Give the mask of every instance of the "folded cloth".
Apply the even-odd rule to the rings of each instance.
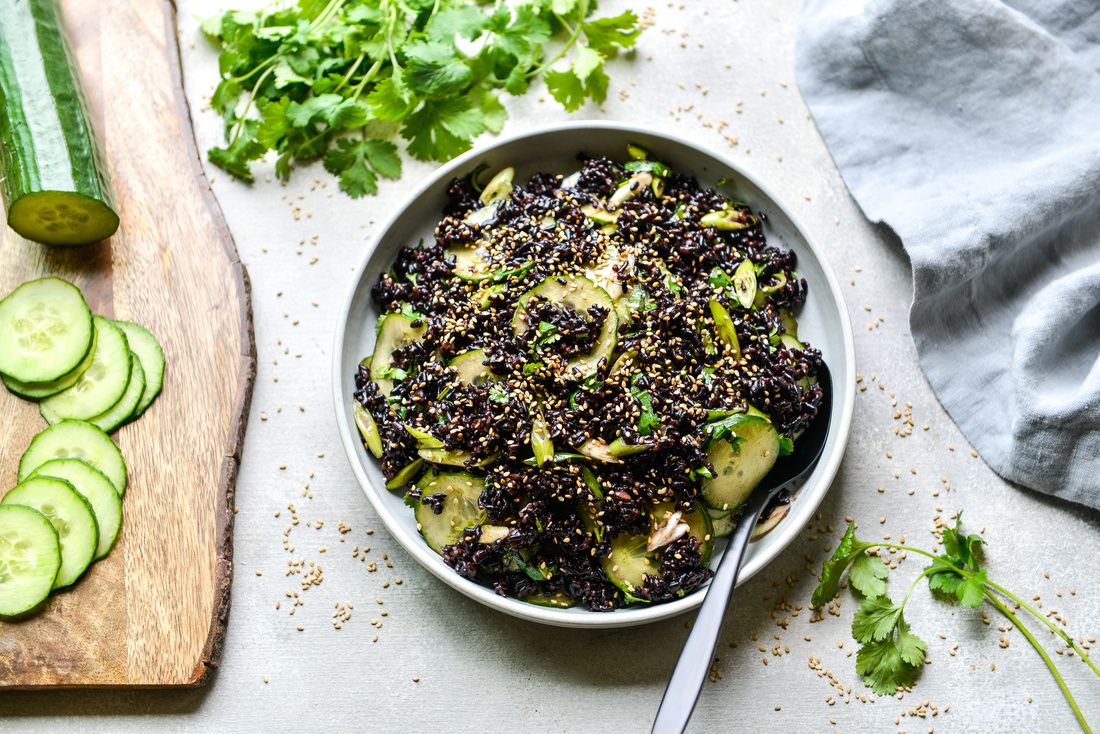
[[[849,189],[868,218],[892,227],[909,254],[914,276],[911,328],[923,369],[943,406],[989,465],[1006,479],[1080,503],[1100,508],[1100,0],[807,0],[799,30],[797,68],[799,86]]]

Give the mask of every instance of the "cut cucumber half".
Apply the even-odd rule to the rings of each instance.
[[[484,481],[467,473],[441,473],[421,489],[421,496],[426,497],[441,493],[445,495],[440,514],[436,515],[430,504],[418,503],[415,510],[417,526],[428,545],[439,554],[442,548],[460,541],[466,528],[477,527],[485,521],[485,514],[478,504],[478,500],[484,489]]]
[[[154,335],[147,329],[139,324],[120,320],[112,321],[126,336],[130,350],[140,359],[145,379],[145,386],[135,412],[135,417],[145,412],[162,390],[165,367],[165,357],[162,347]]]
[[[131,373],[129,382],[123,395],[115,405],[100,415],[93,418],[88,421],[100,428],[105,432],[110,433],[138,415],[138,406],[145,389],[146,381],[142,363],[135,353],[131,353]]]
[[[45,382],[24,383],[4,375],[0,375],[0,379],[8,390],[15,394],[27,399],[37,401],[56,394],[73,386],[90,367],[94,360],[98,337],[94,327],[92,344],[82,362],[73,370],[56,380]]]
[[[668,522],[676,507],[670,501],[655,506],[650,512],[650,535],[621,533],[610,542],[610,553],[601,561],[607,577],[616,586],[629,594],[644,585],[645,575],[657,575],[664,545],[648,551],[651,538],[655,537],[657,530]],[[679,522],[687,524],[687,533],[700,542],[701,564],[708,564],[713,546],[713,534],[709,516],[697,502],[693,512],[680,515]]]
[[[115,542],[120,529],[122,518],[122,502],[112,483],[104,474],[87,463],[77,459],[54,459],[37,468],[31,475],[31,479],[40,476],[51,477],[67,481],[89,502],[95,517],[99,534],[94,558],[98,560],[106,556]]]
[[[0,3],[0,192],[11,228],[26,238],[53,245],[74,245],[100,241],[115,232],[119,224],[101,146],[96,138],[58,3],[52,0],[25,0]]]
[[[98,316],[94,319],[97,332],[97,347],[92,365],[72,387],[40,402],[40,412],[50,425],[66,419],[87,420],[101,415],[121,399],[126,390],[131,374],[131,355],[126,338],[122,331],[107,319]]]
[[[389,396],[394,383],[389,379],[394,351],[420,340],[426,331],[426,322],[414,327],[414,319],[399,313],[391,313],[384,316],[380,325],[374,350],[371,359],[370,376],[377,384],[381,394]]]
[[[582,378],[594,373],[602,360],[610,360],[617,341],[618,318],[614,303],[606,291],[584,277],[548,277],[521,296],[512,320],[513,332],[518,337],[522,337],[530,328],[525,304],[534,296],[565,305],[586,319],[589,306],[598,305],[606,309],[608,313],[594,347],[589,353],[572,357],[566,365],[569,372]]]
[[[76,491],[72,484],[62,479],[40,476],[27,479],[6,493],[0,502],[31,507],[46,516],[53,525],[59,537],[61,558],[61,566],[54,583],[54,589],[70,586],[81,576],[93,559],[98,545],[98,528],[93,510],[88,501]]]
[[[36,435],[20,459],[19,468],[19,481],[25,480],[39,467],[52,459],[63,458],[81,459],[107,476],[120,496],[124,494],[127,483],[127,471],[121,452],[107,434],[97,427],[84,421],[66,420],[49,427]]]
[[[475,349],[463,353],[453,358],[448,365],[456,370],[458,378],[462,383],[469,385],[479,385],[496,378],[485,363],[486,355],[483,349]]]
[[[61,554],[59,536],[49,519],[33,508],[16,504],[0,504],[0,617],[11,617],[23,614],[35,608],[49,596],[61,566]]]
[[[0,372],[23,383],[49,382],[60,379],[78,367],[87,355],[93,341],[92,315],[79,289],[61,278],[48,277],[23,283],[0,302]]]
[[[731,423],[727,426],[732,433],[732,441],[725,438],[711,439],[707,459],[713,468],[713,477],[704,480],[702,486],[702,496],[707,505],[719,511],[732,511],[741,506],[779,458],[780,449],[778,433],[769,421],[759,416],[744,414],[738,414],[725,420]]]

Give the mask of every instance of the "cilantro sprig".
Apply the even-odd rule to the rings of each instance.
[[[938,598],[973,608],[987,602],[1009,620],[1024,636],[1044,661],[1085,733],[1091,730],[1067,684],[1048,653],[1019,618],[1015,611],[1022,609],[1039,621],[1063,642],[1100,678],[1100,669],[1069,633],[1057,626],[1027,601],[991,580],[981,564],[984,541],[980,534],[964,534],[960,512],[953,527],[944,528],[941,535],[943,553],[937,555],[920,548],[880,541],[863,541],[856,537],[854,524],[849,526],[831,557],[824,562],[820,578],[811,600],[813,607],[824,607],[837,596],[845,571],[850,585],[860,599],[860,607],[852,619],[852,635],[860,644],[855,668],[866,684],[879,694],[890,694],[913,685],[926,657],[927,645],[910,628],[903,613],[910,596],[922,580],[927,580],[930,591]],[[887,594],[889,568],[877,554],[882,550],[914,553],[928,558],[930,562],[911,584],[901,602],[895,604]]]
[[[252,182],[251,163],[274,150],[276,175],[286,181],[295,165],[319,159],[338,180],[341,190],[354,198],[377,192],[379,178],[397,179],[403,166],[394,137],[402,138],[411,157],[443,162],[467,150],[481,133],[499,133],[507,117],[499,92],[522,96],[537,77],[543,77],[552,96],[571,112],[590,100],[604,102],[609,84],[605,60],[634,45],[641,29],[633,11],[596,19],[594,0],[522,0],[517,3],[486,3],[473,0],[299,0],[295,3],[276,2],[258,11],[232,10],[202,23],[203,33],[218,46],[220,79],[210,104],[225,120],[226,144],[207,151],[210,161],[240,179]]]

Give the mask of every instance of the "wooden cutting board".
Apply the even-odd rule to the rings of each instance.
[[[233,493],[255,368],[248,279],[201,169],[182,88],[173,6],[166,0],[64,0],[62,4],[116,190],[122,226],[110,241],[77,249],[49,248],[23,240],[0,223],[0,292],[5,294],[26,279],[56,274],[81,286],[94,312],[146,324],[161,340],[168,360],[163,393],[141,419],[115,434],[130,473],[120,538],[109,556],[93,565],[72,590],[56,594],[41,613],[24,622],[0,622],[0,689],[63,686],[185,686],[202,684],[218,661],[228,609],[232,551]],[[45,426],[34,404],[0,391],[0,491],[15,483],[18,459],[33,436]]]

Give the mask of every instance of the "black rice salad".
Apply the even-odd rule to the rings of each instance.
[[[767,245],[759,212],[662,165],[641,149],[630,145],[628,162],[585,156],[573,176],[542,172],[519,184],[508,167],[485,182],[478,172],[454,181],[433,242],[406,247],[373,287],[372,296],[381,311],[376,348],[356,373],[355,416],[366,447],[378,458],[390,489],[402,492],[426,541],[459,574],[511,597],[558,608],[578,604],[595,611],[674,600],[705,585],[714,538],[729,534],[749,493],[815,416],[822,392],[815,380],[821,353],[798,340],[795,316],[807,293],[793,254]]]

